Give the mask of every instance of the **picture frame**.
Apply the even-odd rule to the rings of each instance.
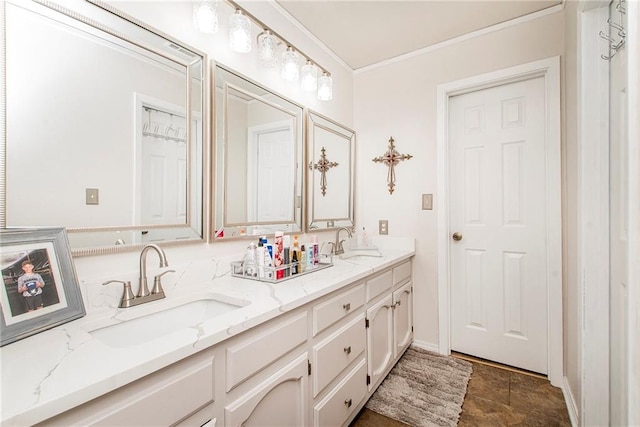
[[[0,229],[0,269],[2,273],[2,288],[0,292],[0,346],[6,345],[84,316],[86,312],[72,258],[66,228],[58,228]]]

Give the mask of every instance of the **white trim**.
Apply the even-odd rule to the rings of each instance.
[[[584,425],[607,425],[609,421],[609,304],[609,142],[609,63],[599,58],[603,47],[598,34],[600,27],[607,20],[609,13],[609,2],[603,2],[596,8],[589,8],[578,15],[578,36],[577,103],[579,109],[577,113],[578,169],[578,251],[577,258],[578,272],[577,285],[582,298],[576,332],[581,334],[579,353],[581,372],[581,394],[580,417]],[[583,0],[584,7],[591,6],[592,2]]]
[[[579,425],[579,414],[575,399],[571,390],[567,377],[563,377],[563,383],[561,389],[562,390],[569,417],[571,422],[571,425],[575,427]]]
[[[358,74],[382,67],[433,51],[471,39],[482,36],[530,21],[555,13],[560,12],[564,9],[564,2],[558,5],[503,22],[468,33],[417,50],[388,59],[366,66],[354,69],[354,74]]]
[[[562,247],[561,188],[556,184],[561,182],[560,73],[560,57],[554,57],[440,85],[437,89],[437,149],[438,171],[438,194],[440,199],[438,205],[438,293],[439,315],[439,349],[441,354],[450,355],[450,305],[449,248],[448,147],[448,111],[449,97],[458,94],[471,92],[498,85],[538,77],[545,77],[546,129],[546,184],[547,262],[548,330],[548,376],[552,385],[561,387],[563,375],[562,268]]]
[[[414,340],[411,345],[422,349],[436,353],[439,353],[439,348],[437,344],[430,343],[424,341]]]
[[[272,7],[292,24],[307,37],[312,40],[314,44],[318,46],[334,60],[342,66],[345,70],[353,72],[354,70],[330,48],[321,40],[312,33],[299,21],[285,9],[275,0],[266,0]]]
[[[640,5],[635,1],[629,1],[627,5],[627,60],[628,67],[627,74],[628,84],[627,88],[628,98],[628,133],[629,147],[628,156],[629,160],[628,169],[629,173],[628,182],[629,229],[628,242],[628,305],[628,370],[629,374],[627,406],[628,410],[627,425],[640,425],[640,368],[640,67]]]

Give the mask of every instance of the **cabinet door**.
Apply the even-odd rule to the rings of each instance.
[[[393,359],[394,348],[393,339],[393,315],[392,294],[390,294],[368,309],[367,314],[368,325],[367,330],[367,338],[368,374],[370,378],[369,389],[370,391],[384,373],[389,366]]]
[[[394,310],[394,360],[409,345],[412,339],[412,327],[413,323],[412,316],[412,283],[408,282],[393,293]]]
[[[289,426],[308,426],[308,356],[305,352],[243,396],[225,408],[225,426],[259,427],[276,426],[280,427]]]

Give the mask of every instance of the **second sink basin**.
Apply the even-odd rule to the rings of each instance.
[[[163,306],[149,307],[140,306],[128,310],[115,317],[122,322],[92,329],[89,333],[105,344],[112,347],[126,347],[138,345],[189,328],[197,328],[198,324],[246,306],[249,302],[224,296],[215,296],[210,294],[203,298],[164,308]],[[145,309],[137,312],[136,308]],[[155,309],[152,313],[148,309]]]

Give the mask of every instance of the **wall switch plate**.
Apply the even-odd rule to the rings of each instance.
[[[379,220],[379,235],[388,235],[388,220]]]
[[[432,210],[433,208],[433,194],[422,194],[422,210]]]
[[[86,205],[98,205],[99,203],[99,190],[94,188],[87,188],[85,193]]]

